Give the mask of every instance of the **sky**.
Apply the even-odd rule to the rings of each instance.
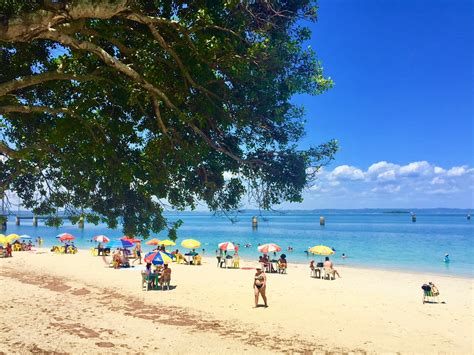
[[[409,0],[319,0],[318,22],[309,24],[313,34],[308,44],[315,50],[327,76],[334,80],[335,87],[318,97],[301,95],[294,98],[295,103],[304,105],[307,119],[307,135],[300,144],[304,147],[318,144],[333,138],[338,139],[340,148],[335,160],[321,172],[318,180],[304,193],[305,201],[301,204],[284,204],[283,207],[300,208],[431,208],[442,207],[473,208],[474,162],[473,136],[474,98],[473,82],[474,44],[474,2],[467,0]]]

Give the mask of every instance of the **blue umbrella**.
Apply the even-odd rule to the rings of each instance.
[[[128,248],[133,247],[133,243],[130,242],[126,240],[114,240],[108,243],[107,242],[107,247],[112,248]]]

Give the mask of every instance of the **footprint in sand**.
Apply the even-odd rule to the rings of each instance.
[[[98,347],[105,348],[111,348],[116,346],[113,343],[109,342],[98,342],[94,344],[98,346]]]

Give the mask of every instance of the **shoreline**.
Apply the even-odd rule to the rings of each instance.
[[[416,270],[400,268],[391,268],[373,267],[361,265],[346,265],[341,263],[337,263],[338,259],[330,258],[334,263],[336,268],[349,269],[356,270],[379,271],[391,272],[398,273],[411,273],[419,275],[423,275],[437,277],[459,278],[469,280],[474,280],[474,273],[470,276],[463,274],[447,274],[431,272],[427,271],[427,272]],[[309,264],[310,260],[318,258],[320,256],[315,256],[312,258],[308,258],[308,261],[306,263],[297,261],[289,261],[289,265],[293,264],[305,266],[309,268]],[[246,257],[239,256],[241,261],[252,264],[256,264],[259,262],[257,260]],[[216,263],[216,256],[210,256],[206,254],[203,258],[211,260],[211,259]],[[80,252],[88,253],[90,256],[90,249],[78,248]],[[287,260],[291,254],[282,251],[277,254],[281,254],[283,253],[287,255]],[[50,249],[42,247],[43,251],[50,252]],[[143,258],[146,253],[143,253],[142,258]]]

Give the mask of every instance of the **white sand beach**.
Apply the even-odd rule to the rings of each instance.
[[[253,270],[217,268],[215,258],[205,258],[202,266],[172,265],[172,290],[142,292],[140,267],[116,270],[107,267],[101,257],[94,257],[85,249],[74,255],[54,255],[45,249],[32,252],[16,252],[12,258],[0,259],[0,274],[2,309],[0,320],[0,352],[116,353],[131,352],[170,354],[199,353],[316,353],[330,352],[383,353],[473,353],[473,279],[391,271],[337,267],[343,278],[331,281],[309,278],[309,266],[290,264],[287,275],[267,274],[269,308],[253,308]],[[440,304],[422,304],[422,283],[433,281],[440,290]],[[241,261],[241,267],[254,267],[256,263]]]

